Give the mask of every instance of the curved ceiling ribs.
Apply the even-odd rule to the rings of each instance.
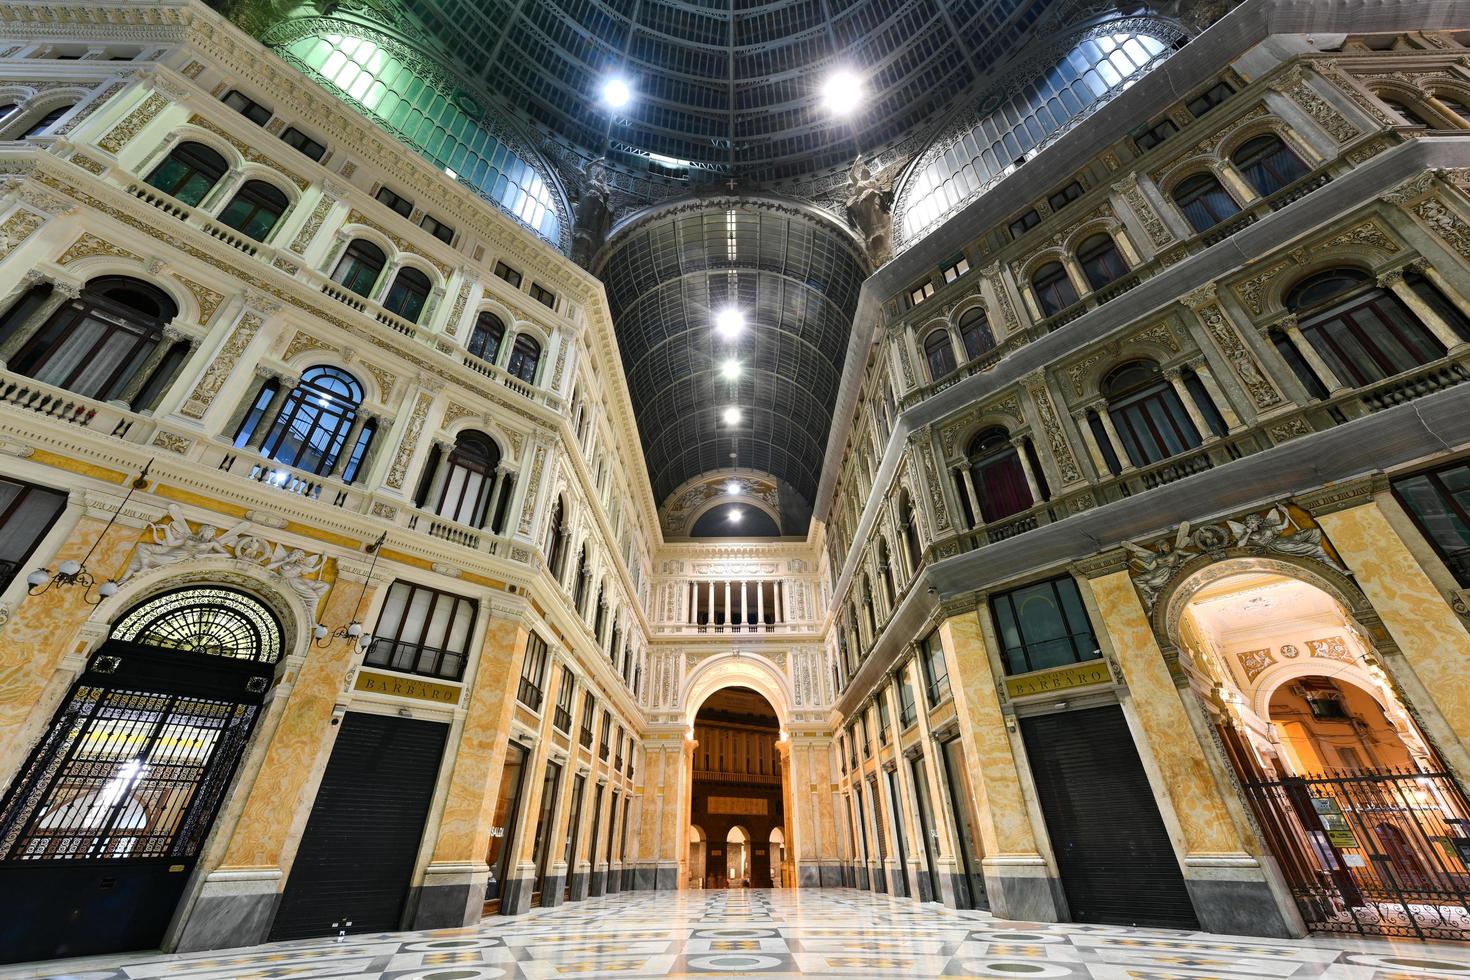
[[[784,481],[809,503],[815,495],[859,291],[865,272],[862,256],[848,232],[796,208],[768,201],[731,200],[681,206],[657,213],[614,235],[596,272],[605,282],[655,497],[662,501],[695,476],[737,467],[767,473]],[[730,305],[743,311],[747,327],[733,342],[718,337],[713,329],[714,313]],[[720,375],[720,363],[730,356],[739,361],[742,373],[734,382]],[[721,412],[731,404],[741,409],[743,420],[733,427],[722,422]]]

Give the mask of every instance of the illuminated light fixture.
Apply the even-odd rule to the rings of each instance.
[[[732,480],[726,484],[726,493],[731,496],[738,496],[742,491],[741,485],[738,481]]]
[[[738,508],[731,508],[728,514],[728,520],[733,523],[739,523],[742,519],[743,515],[741,510]]]
[[[741,375],[741,365],[737,360],[729,359],[722,363],[720,369],[722,377],[728,380],[735,380]]]
[[[716,316],[715,323],[717,331],[725,338],[732,339],[740,334],[745,327],[745,317],[738,309],[731,307],[721,310]]]
[[[351,621],[345,626],[332,630],[324,624],[318,623],[313,627],[312,634],[318,646],[326,646],[335,640],[348,639],[357,644],[359,648],[365,650],[371,645],[373,638],[372,634],[365,631],[358,617],[367,586],[371,580],[382,547],[386,540],[387,531],[383,531],[376,540],[366,545],[364,550],[373,557],[359,593]]]
[[[614,77],[606,80],[602,85],[600,94],[603,105],[612,109],[621,109],[628,105],[632,98],[632,89],[627,81],[619,77]]]
[[[444,173],[452,179],[458,180],[459,176],[457,172],[449,167],[444,167]]]
[[[865,95],[863,83],[857,75],[845,69],[839,69],[827,78],[821,89],[821,99],[827,110],[837,115],[847,115],[854,111],[862,101]]]
[[[741,422],[742,416],[741,410],[737,407],[732,406],[725,409],[722,415],[724,423],[731,426],[737,425]]]
[[[55,573],[47,567],[40,567],[29,573],[25,579],[29,595],[40,595],[55,587],[82,586],[84,602],[95,606],[118,593],[119,583],[111,578],[98,583],[86,565],[135,492],[148,486],[148,476],[153,460],[150,460],[131,483],[129,489],[81,561],[69,559],[60,562]],[[96,598],[92,597],[95,586]],[[185,527],[182,532],[189,533]]]

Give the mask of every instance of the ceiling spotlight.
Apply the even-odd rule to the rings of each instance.
[[[728,495],[735,496],[739,495],[742,491],[741,484],[735,480],[731,480],[726,485],[726,492]]]
[[[822,102],[829,111],[838,115],[846,115],[855,110],[864,98],[864,87],[860,78],[849,70],[839,69],[830,76],[823,85],[821,91]]]
[[[741,510],[737,508],[731,508],[728,513],[728,520],[735,523],[740,522],[743,516]]]
[[[721,335],[727,339],[734,338],[745,328],[745,317],[739,310],[732,307],[721,310],[717,315],[715,320],[716,328]]]
[[[627,81],[617,76],[606,80],[603,84],[601,90],[601,100],[604,106],[613,109],[622,109],[631,101],[632,95],[631,87]]]
[[[737,425],[741,422],[742,416],[741,410],[737,407],[732,406],[725,409],[722,416],[724,423],[731,426]]]
[[[741,365],[737,360],[729,359],[722,363],[720,369],[722,377],[728,380],[733,380],[738,378],[741,372]]]

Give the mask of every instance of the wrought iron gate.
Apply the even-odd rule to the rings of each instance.
[[[1242,783],[1269,845],[1277,859],[1309,928],[1326,931],[1436,939],[1470,940],[1470,804],[1448,773],[1381,770]]]

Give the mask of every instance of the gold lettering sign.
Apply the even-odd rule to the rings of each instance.
[[[1051,693],[1074,688],[1110,683],[1111,676],[1104,660],[1098,659],[1084,663],[1007,678],[1006,687],[1009,696],[1015,698]]]
[[[724,815],[761,816],[768,815],[768,800],[761,798],[738,798],[714,796],[709,796],[707,803],[707,812],[711,814]]]
[[[384,694],[421,700],[448,705],[458,704],[462,688],[407,676],[385,674],[360,669],[354,685],[355,690],[369,693]]]

